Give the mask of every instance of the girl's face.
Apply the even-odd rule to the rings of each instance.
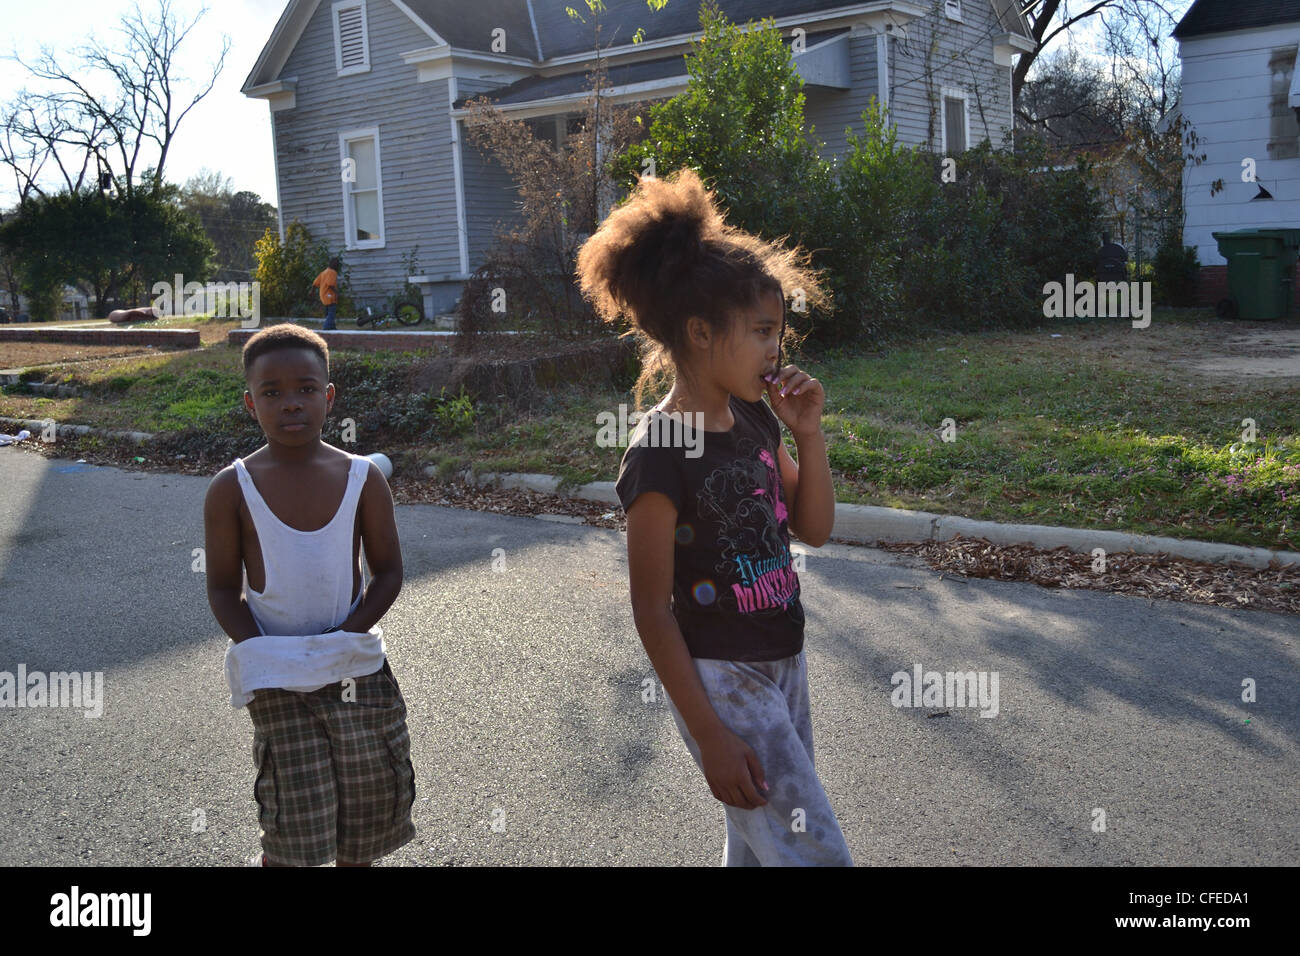
[[[732,394],[746,401],[758,402],[767,391],[764,376],[779,371],[780,337],[783,328],[784,302],[780,296],[773,294],[764,298],[757,309],[737,315],[728,335],[721,343],[715,355],[711,370],[716,380]]]

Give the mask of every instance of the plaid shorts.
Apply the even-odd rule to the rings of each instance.
[[[270,861],[284,865],[317,866],[333,860],[344,863],[366,863],[390,853],[412,840],[416,832],[411,817],[415,786],[404,700],[387,660],[380,671],[354,679],[354,685],[337,682],[306,694],[278,689],[259,689],[247,708],[254,726],[255,798],[259,808],[260,841]]]

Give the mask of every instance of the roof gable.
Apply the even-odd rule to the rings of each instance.
[[[241,89],[247,93],[250,89],[276,80],[322,0],[290,0],[282,13]],[[425,19],[416,14],[404,0],[368,0],[369,3],[392,3],[437,45],[445,42]]]

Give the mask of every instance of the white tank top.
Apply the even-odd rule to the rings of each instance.
[[[259,593],[249,587],[246,566],[242,575],[248,606],[263,635],[314,635],[341,624],[360,603],[366,585],[363,571],[362,590],[352,602],[354,526],[359,499],[369,470],[370,459],[349,453],[352,459],[346,488],[337,512],[324,528],[306,532],[293,529],[276,517],[258,491],[241,457],[234,461],[241,488],[259,539],[265,572],[264,590]]]

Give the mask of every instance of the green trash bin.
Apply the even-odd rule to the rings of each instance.
[[[1228,262],[1228,297],[1217,304],[1216,312],[1220,317],[1260,320],[1285,318],[1291,312],[1293,291],[1294,267],[1300,245],[1300,229],[1280,228],[1264,228],[1212,233],[1220,252]]]

